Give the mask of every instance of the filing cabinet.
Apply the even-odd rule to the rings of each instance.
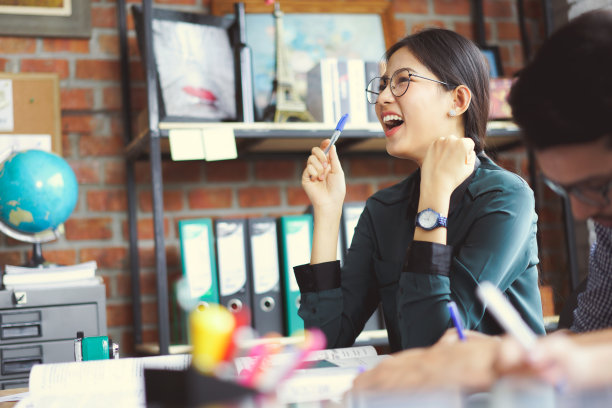
[[[44,289],[43,288],[16,290],[0,290],[0,389],[27,387],[30,368],[36,364],[74,361],[74,341],[77,331],[83,331],[85,336],[98,336],[107,335],[105,297],[105,286],[101,284],[94,285]]]

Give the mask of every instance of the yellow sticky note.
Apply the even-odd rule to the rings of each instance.
[[[202,136],[206,160],[211,161],[233,159],[237,158],[237,153],[235,137],[233,129],[229,128],[210,128],[202,130]]]
[[[202,131],[199,129],[171,129],[169,132],[169,141],[172,160],[176,161],[195,160],[201,160],[206,158],[205,153],[202,136]]]

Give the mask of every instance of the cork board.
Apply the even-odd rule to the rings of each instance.
[[[51,150],[60,155],[62,154],[59,83],[58,75],[54,73],[19,73],[15,74],[5,73],[0,73],[0,80],[12,80],[12,100],[13,122],[12,130],[0,130],[0,135],[13,135],[15,139],[26,137],[21,135],[51,135]]]

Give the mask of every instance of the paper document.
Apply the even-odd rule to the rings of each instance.
[[[74,407],[103,408],[124,406],[129,407],[145,407],[144,369],[149,368],[175,370],[184,370],[188,368],[191,358],[190,354],[178,355],[76,362],[34,365],[30,373],[29,384],[29,396],[20,401],[15,407],[21,408],[58,407]]]

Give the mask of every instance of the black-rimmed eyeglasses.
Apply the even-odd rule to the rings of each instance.
[[[553,191],[561,196],[567,197],[571,194],[577,199],[588,205],[599,208],[607,206],[611,204],[610,192],[612,191],[612,179],[601,182],[590,180],[579,182],[568,186],[564,186],[543,176],[542,178],[546,185]]]
[[[405,94],[410,84],[412,77],[416,77],[448,86],[450,86],[445,82],[429,78],[410,72],[409,68],[401,68],[393,73],[390,79],[386,76],[373,78],[368,84],[366,91],[367,98],[369,103],[374,104],[377,102],[379,96],[386,88],[390,83],[390,88],[393,95],[398,98]]]

